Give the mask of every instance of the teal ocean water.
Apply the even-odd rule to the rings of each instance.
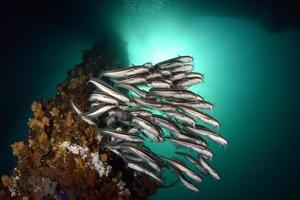
[[[210,113],[222,122],[218,132],[228,139],[228,145],[225,149],[217,145],[212,145],[215,156],[212,161],[213,164],[221,174],[221,181],[216,181],[206,177],[200,185],[201,193],[194,193],[184,188],[181,184],[177,184],[175,188],[161,189],[152,199],[233,199],[284,199],[296,194],[297,187],[293,182],[296,176],[298,164],[291,164],[299,153],[296,138],[299,138],[299,128],[297,121],[296,110],[299,110],[299,80],[298,76],[300,60],[300,39],[298,31],[287,31],[280,33],[270,33],[255,21],[244,18],[204,15],[200,12],[195,12],[178,7],[159,10],[150,19],[127,22],[121,31],[128,42],[128,50],[131,63],[142,63],[149,60],[154,62],[180,55],[193,55],[197,72],[204,73],[205,77],[205,83],[191,89],[202,95],[208,100],[215,103],[215,109]],[[167,147],[160,150],[170,156],[173,149]],[[159,147],[154,147],[160,152]]]
[[[300,128],[299,124],[300,80],[300,31],[292,29],[276,32],[265,28],[258,19],[257,15],[251,16],[247,11],[223,8],[224,4],[213,6],[198,6],[182,4],[178,1],[173,2],[165,0],[159,1],[123,1],[123,10],[114,13],[112,22],[114,29],[127,44],[128,55],[130,63],[137,64],[148,62],[156,62],[181,55],[190,55],[194,57],[195,71],[205,74],[205,82],[198,86],[191,89],[215,104],[215,109],[209,113],[221,122],[218,132],[228,140],[228,144],[225,148],[211,143],[210,145],[215,155],[212,161],[213,165],[221,174],[221,181],[216,181],[209,177],[205,178],[199,185],[200,193],[194,193],[188,190],[179,183],[174,187],[159,189],[157,193],[150,199],[154,200],[171,199],[177,200],[220,199],[296,199],[299,194],[299,140]],[[75,64],[79,63],[81,58],[81,50],[89,48],[93,45],[94,40],[81,36],[75,35],[65,30],[57,31],[32,39],[33,43],[25,48],[26,55],[20,55],[25,61],[26,65],[34,65],[30,72],[24,68],[24,77],[20,80],[27,84],[30,89],[26,94],[26,101],[22,101],[21,96],[16,95],[11,106],[21,103],[20,112],[14,111],[13,115],[19,115],[14,121],[10,121],[11,125],[6,131],[11,135],[6,136],[1,148],[1,158],[5,157],[6,162],[1,170],[6,173],[13,165],[13,159],[10,155],[10,144],[16,140],[25,138],[26,125],[29,114],[30,104],[34,99],[51,97],[55,92],[55,85],[63,80],[67,71]],[[174,148],[169,145],[163,146],[155,145],[153,150],[169,156],[173,154]],[[21,68],[26,66],[15,61]]]

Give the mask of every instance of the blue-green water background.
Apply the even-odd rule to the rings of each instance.
[[[212,144],[215,156],[212,162],[221,174],[221,181],[215,181],[207,177],[200,185],[201,193],[194,193],[186,189],[180,184],[168,189],[161,189],[151,199],[283,199],[297,199],[299,188],[299,122],[300,80],[299,76],[300,58],[300,42],[299,31],[292,29],[276,32],[264,27],[258,17],[247,9],[242,10],[234,9],[227,4],[203,5],[185,4],[180,1],[127,1],[114,10],[109,10],[107,16],[102,4],[86,8],[84,13],[76,13],[76,16],[90,14],[87,19],[78,18],[79,20],[61,22],[57,25],[49,22],[50,26],[35,26],[33,31],[23,30],[20,45],[17,41],[6,48],[1,65],[1,114],[1,174],[8,173],[14,164],[9,145],[15,141],[26,138],[27,120],[30,115],[30,105],[33,100],[41,98],[49,98],[54,95],[56,84],[63,81],[69,68],[81,61],[82,49],[89,49],[104,33],[109,35],[111,31],[116,32],[120,38],[127,42],[127,49],[130,63],[139,64],[150,61],[154,62],[180,55],[193,55],[195,62],[195,71],[205,74],[205,83],[192,89],[216,105],[211,114],[221,122],[220,134],[227,138],[229,144],[226,149]],[[157,149],[171,155],[170,148]],[[92,23],[84,26],[80,22],[88,22]],[[105,27],[107,22],[110,28]],[[78,8],[83,7],[79,3]]]

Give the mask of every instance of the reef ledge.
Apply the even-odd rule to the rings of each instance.
[[[57,85],[57,94],[51,99],[46,99],[33,102],[31,108],[34,115],[28,121],[28,140],[15,142],[12,146],[12,154],[17,157],[17,162],[16,166],[9,175],[2,175],[0,185],[0,200],[5,199],[19,199],[23,200],[46,199],[64,200],[69,199],[87,199],[91,200],[95,199],[110,200],[143,200],[154,194],[158,186],[156,182],[144,175],[137,179],[134,178],[134,171],[126,168],[122,160],[101,146],[101,144],[97,139],[97,135],[93,127],[88,126],[76,113],[72,112],[70,105],[70,99],[75,100],[80,107],[84,109],[88,108],[87,96],[91,93],[91,89],[85,84],[90,77],[95,77],[104,70],[118,68],[122,65],[120,56],[120,52],[110,53],[105,53],[97,45],[90,50],[84,51],[82,63],[81,63],[70,70],[64,82]],[[99,122],[101,125],[101,118]]]

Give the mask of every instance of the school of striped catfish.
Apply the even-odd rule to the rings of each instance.
[[[213,156],[213,152],[208,147],[208,139],[221,145],[227,145],[227,140],[216,132],[220,124],[205,111],[214,109],[212,104],[199,95],[189,90],[191,86],[202,83],[204,78],[203,74],[194,72],[193,57],[189,56],[180,56],[154,64],[149,62],[142,65],[125,68],[104,71],[97,77],[90,78],[88,82],[96,88],[89,97],[89,110],[84,113],[74,101],[70,101],[72,108],[86,122],[97,129],[97,133],[103,139],[105,148],[122,158],[127,167],[133,169],[137,173],[144,174],[152,178],[162,186],[166,186],[161,172],[164,167],[176,173],[178,180],[187,188],[195,192],[199,191],[198,183],[202,181],[202,177],[210,175],[215,179],[220,180],[220,174],[208,163]],[[176,158],[169,158],[154,153],[144,143],[146,139],[156,143],[161,143],[168,141],[174,144],[179,151],[173,152],[194,166],[193,170],[184,162]],[[105,128],[100,128],[97,123],[98,118],[104,119],[106,125]]]

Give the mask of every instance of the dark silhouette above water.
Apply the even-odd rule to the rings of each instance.
[[[201,15],[220,16],[224,17],[243,18],[253,20],[260,24],[265,29],[270,32],[278,33],[284,31],[291,29],[300,30],[300,1],[296,0],[225,0],[227,1],[217,0],[203,1],[199,1],[187,1],[186,5],[194,11]]]

